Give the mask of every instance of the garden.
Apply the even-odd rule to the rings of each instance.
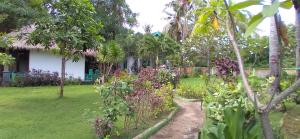
[[[189,0],[171,0],[167,2],[152,2],[163,9],[157,16],[164,15],[162,19],[166,24],[156,31],[157,25],[144,24],[132,7],[141,1],[134,3],[130,0],[121,0],[115,1],[99,0],[1,0],[0,6],[0,139],[54,139],[122,139],[127,138],[142,139],[146,138],[155,139],[175,138],[224,139],[300,139],[300,34],[300,2],[296,0],[274,0],[269,2],[257,0],[234,1],[222,0],[195,1]],[[295,19],[287,19],[287,12],[293,12]],[[153,14],[158,11],[142,10]],[[141,2],[137,7],[142,7]]]

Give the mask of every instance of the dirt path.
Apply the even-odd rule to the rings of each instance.
[[[200,102],[186,102],[182,100],[178,99],[176,99],[177,104],[181,106],[181,109],[178,111],[173,120],[164,127],[149,139],[195,139],[197,136],[199,130],[202,126],[204,121],[204,113],[205,112],[201,111],[200,104]]]

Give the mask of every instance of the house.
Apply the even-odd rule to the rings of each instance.
[[[25,27],[21,29],[21,30],[17,32],[13,32],[7,35],[13,36],[15,38],[10,48],[6,50],[0,48],[0,51],[8,53],[15,57],[15,61],[13,65],[7,66],[0,66],[0,78],[3,82],[8,81],[8,82],[12,79],[12,74],[20,74],[28,72],[35,69],[52,72],[58,72],[60,76],[61,68],[61,56],[55,53],[58,49],[54,46],[55,47],[48,49],[50,50],[45,50],[44,47],[39,45],[35,46],[27,44],[25,38],[17,39],[20,35],[32,32],[34,28],[30,27]],[[82,80],[91,80],[90,75],[94,73],[97,67],[95,59],[95,55],[96,55],[95,51],[89,51],[83,53],[79,60],[75,62],[71,59],[66,62],[66,77],[79,78]]]

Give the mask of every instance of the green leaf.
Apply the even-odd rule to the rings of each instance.
[[[280,2],[280,7],[286,9],[290,9],[293,5],[292,0],[286,0],[282,2]]]
[[[206,12],[200,15],[199,16],[197,22],[197,23],[204,24],[207,20],[209,16],[210,18],[210,16],[213,12],[209,10],[209,11]]]
[[[277,14],[280,4],[278,0],[276,0],[270,5],[264,5],[263,7],[262,14],[264,17],[268,17],[273,16],[276,12]]]
[[[229,10],[231,11],[235,11],[241,9],[246,8],[250,6],[256,5],[260,5],[260,1],[258,0],[248,0],[246,1],[245,1],[235,4],[231,6],[230,6]]]
[[[248,22],[248,27],[245,34],[245,37],[248,37],[256,28],[266,17],[264,17],[262,13],[260,13],[252,17],[249,23]]]

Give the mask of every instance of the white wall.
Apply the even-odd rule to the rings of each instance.
[[[61,56],[51,54],[51,53],[43,51],[31,50],[30,49],[29,60],[29,68],[30,70],[35,69],[40,69],[46,71],[54,72],[58,72],[60,77],[61,65]],[[83,80],[84,80],[85,68],[85,57],[83,57],[77,62],[72,62],[72,59],[68,60],[66,63],[66,77],[71,76],[75,78],[80,78]]]

